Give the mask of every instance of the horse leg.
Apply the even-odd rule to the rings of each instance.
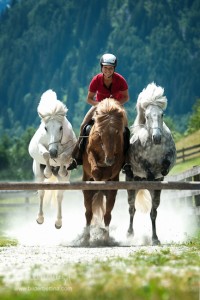
[[[128,190],[127,193],[128,191],[128,199],[129,209],[130,221],[128,230],[127,235],[128,236],[132,236],[134,235],[133,224],[133,219],[136,211],[135,206],[135,199],[136,191],[132,190]]]
[[[33,161],[33,172],[35,177],[35,181],[38,182],[43,182],[44,180],[44,175],[43,170],[40,164],[34,160]],[[38,191],[39,199],[39,211],[38,216],[36,220],[38,224],[42,224],[44,222],[43,209],[43,200],[45,192],[44,190],[40,190]]]
[[[64,191],[60,190],[58,191],[57,192],[57,219],[55,223],[55,225],[56,229],[60,229],[62,226],[62,203]]]
[[[157,209],[160,203],[160,198],[161,190],[156,190],[151,192],[152,202],[152,208],[150,214],[152,225],[152,245],[159,245],[160,243],[160,242],[157,236],[156,229],[156,225]]]
[[[45,169],[44,170],[44,175],[46,178],[50,178],[52,176],[52,172],[51,167],[49,163],[50,156],[49,152],[45,152],[44,154],[43,152],[43,157],[45,161],[46,165]]]
[[[55,225],[56,229],[60,229],[62,226],[62,203],[64,192],[64,190],[57,190],[57,218],[55,222]],[[67,182],[69,179],[69,175],[65,176],[66,177],[60,176],[58,175],[57,177],[59,182]],[[68,172],[67,173],[68,175]]]
[[[94,191],[83,191],[84,197],[84,203],[86,211],[85,213],[86,221],[86,226],[84,230],[84,237],[85,241],[88,241],[90,238],[90,229],[91,221],[93,216],[92,207],[93,197],[96,192]]]
[[[43,211],[43,200],[45,192],[44,190],[39,190],[41,191],[38,191],[40,203],[39,205],[39,209],[38,218],[36,220],[38,224],[43,224],[44,220]]]
[[[59,176],[62,177],[66,177],[68,174],[66,167],[67,157],[68,157],[67,153],[62,153],[60,156],[60,167],[58,173]]]
[[[111,191],[106,191],[106,211],[104,217],[105,228],[104,237],[105,240],[108,240],[109,236],[109,226],[111,219],[111,212],[114,206],[117,192],[117,190],[109,190]]]
[[[133,220],[135,213],[136,209],[135,211],[135,201],[136,191],[134,190],[129,190],[127,191],[128,197],[129,210],[130,220],[129,227],[127,233],[128,238],[129,236],[133,236],[134,235],[133,224]],[[133,174],[129,174],[131,175],[126,175],[126,181],[133,181]]]

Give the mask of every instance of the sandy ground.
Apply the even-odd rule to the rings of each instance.
[[[134,239],[127,239],[126,233],[129,223],[129,217],[126,191],[119,191],[117,197],[115,206],[113,210],[110,228],[110,234],[111,238],[108,245],[100,245],[98,241],[94,240],[88,248],[81,244],[81,238],[85,222],[83,199],[81,191],[66,191],[63,203],[63,225],[61,229],[57,230],[54,226],[56,210],[53,206],[45,208],[45,221],[43,225],[38,225],[35,220],[37,215],[38,209],[37,205],[28,211],[23,209],[15,215],[9,215],[9,225],[5,232],[9,236],[18,239],[19,245],[15,247],[4,247],[0,248],[0,276],[3,276],[5,285],[13,283],[17,284],[37,276],[50,279],[61,271],[66,270],[69,264],[91,261],[95,259],[104,260],[115,257],[126,257],[131,254],[142,249],[146,251],[158,251],[164,247],[168,247],[174,243],[180,243],[184,241],[193,234],[196,226],[195,218],[188,214],[188,208],[183,202],[169,199],[167,192],[163,192],[161,204],[158,210],[157,225],[157,233],[162,245],[162,246],[151,247],[151,223],[149,214],[144,214],[136,213],[134,221],[135,236]]]

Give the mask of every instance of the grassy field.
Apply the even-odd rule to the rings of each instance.
[[[198,131],[194,133],[183,138],[177,142],[176,143],[176,149],[179,150],[183,148],[189,147],[200,143],[200,130],[198,130]]]
[[[196,166],[200,165],[200,154],[196,154],[195,156],[188,159],[184,162],[180,162],[176,164],[173,168],[170,173],[171,175],[178,174],[191,168],[195,166]],[[200,130],[198,130],[198,131],[192,134],[181,139],[180,141],[176,142],[176,149],[179,150],[195,145],[199,144],[200,142]]]
[[[20,287],[14,288],[3,285],[3,277],[0,286],[0,295],[1,299],[8,300],[14,299],[18,300],[27,299],[47,299],[51,300],[58,299],[105,300],[112,300],[116,299],[121,300],[180,300],[199,300],[199,286],[200,258],[199,254],[200,240],[200,235],[196,237],[186,243],[187,244],[155,247],[140,249],[127,258],[116,258],[103,261],[96,260],[88,263],[78,263],[69,265],[65,272],[60,272],[53,281],[47,280],[43,281],[37,278],[23,283]]]

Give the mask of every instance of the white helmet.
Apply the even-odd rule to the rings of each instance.
[[[101,67],[104,65],[109,65],[115,67],[117,66],[117,60],[116,56],[115,56],[112,54],[105,54],[101,57],[100,62]]]

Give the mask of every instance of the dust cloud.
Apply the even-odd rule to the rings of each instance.
[[[16,208],[16,212],[14,215],[10,213],[7,217],[7,224],[5,230],[5,234],[10,237],[17,239],[21,245],[45,245],[80,246],[84,246],[81,241],[85,223],[85,212],[82,191],[66,191],[64,195],[63,204],[63,225],[61,229],[56,229],[54,224],[56,219],[56,208],[49,205],[44,207],[44,223],[41,225],[37,224],[36,219],[38,213],[39,203],[28,209],[20,208]],[[158,209],[157,220],[157,234],[161,244],[166,244],[181,243],[188,240],[194,234],[197,227],[197,220],[191,213],[191,203],[189,204],[183,199],[176,200],[172,199],[172,193],[169,194],[163,190],[161,198],[161,203]],[[110,226],[110,239],[106,246],[129,246],[151,245],[151,222],[149,213],[145,214],[136,212],[133,225],[135,234],[134,237],[127,237],[127,231],[129,224],[129,216],[127,198],[127,191],[118,191],[115,206],[112,213],[112,218]],[[98,241],[98,234],[92,234],[92,240],[90,245],[95,246],[105,246]]]

